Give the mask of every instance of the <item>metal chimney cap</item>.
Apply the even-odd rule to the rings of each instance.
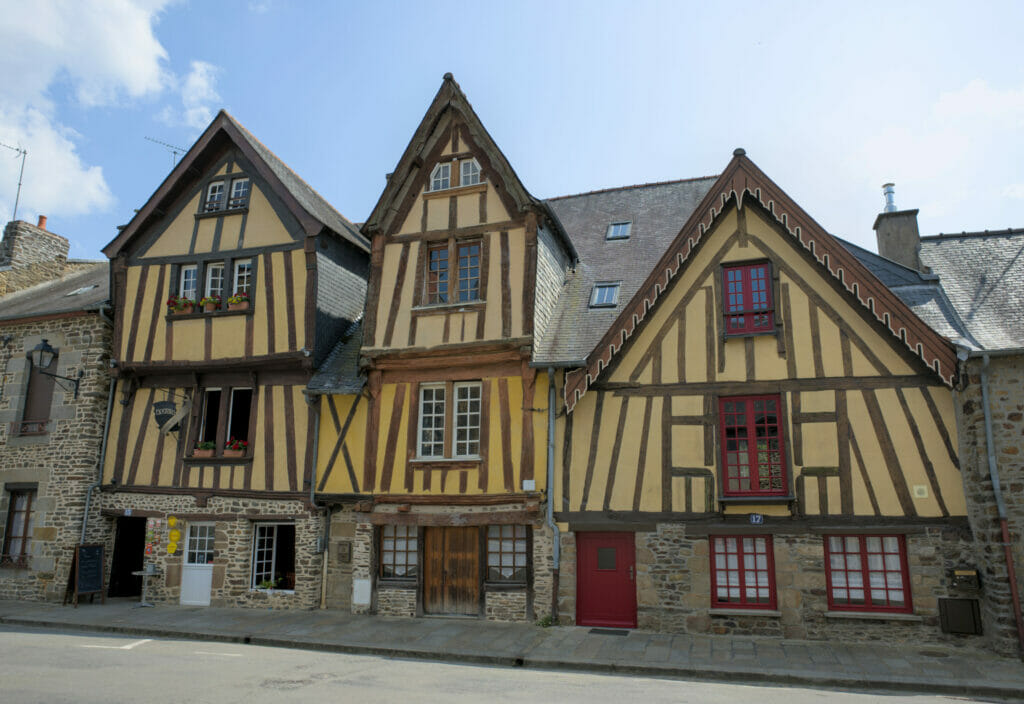
[[[883,212],[888,213],[897,211],[894,198],[894,182],[884,183],[882,187],[886,202],[886,204]]]

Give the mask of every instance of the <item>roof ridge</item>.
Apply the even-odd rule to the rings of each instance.
[[[1003,236],[1018,234],[1024,234],[1024,228],[1008,228],[1004,230],[993,230],[975,231],[971,232],[965,231],[958,233],[939,233],[932,235],[921,236],[921,240],[934,240],[970,237]]]
[[[677,179],[629,185],[625,186],[611,187],[572,194],[550,197],[543,199],[546,201],[559,200],[614,191],[622,191],[642,188],[683,183],[700,181],[705,180],[717,179],[719,175],[705,176]]]

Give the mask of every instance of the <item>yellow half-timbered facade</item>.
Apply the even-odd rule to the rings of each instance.
[[[111,580],[130,581],[130,573],[151,562],[161,575],[149,585],[156,597],[190,604],[267,602],[306,607],[319,602],[320,512],[312,505],[316,417],[303,392],[315,366],[325,359],[335,341],[363,312],[369,247],[357,230],[227,113],[221,112],[154,195],[104,252],[111,258],[115,331],[112,357],[118,403],[112,407],[102,480],[104,531],[109,547]]]

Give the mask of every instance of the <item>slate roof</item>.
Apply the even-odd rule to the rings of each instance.
[[[109,299],[109,262],[101,261],[88,268],[83,267],[59,279],[52,280],[26,289],[9,294],[0,298],[0,320],[7,320],[69,312],[100,309]]]
[[[363,338],[363,326],[361,316],[350,328],[330,353],[307,384],[307,388],[311,393],[322,394],[332,393],[341,394],[352,394],[359,393],[363,387],[365,379],[359,370],[359,354]]]
[[[547,199],[546,204],[557,216],[578,252],[580,262],[568,276],[546,329],[537,331],[533,362],[538,365],[579,362],[588,355],[641,285],[717,178],[707,177],[616,188]],[[621,282],[617,306],[613,308],[592,308],[588,305],[595,282]],[[609,223],[632,221],[629,240],[606,240]]]
[[[1004,231],[945,234],[922,237],[920,258],[939,278],[946,294],[979,348],[990,350],[1024,348],[1024,229],[1009,229]]]

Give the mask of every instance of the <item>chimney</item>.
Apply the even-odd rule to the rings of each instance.
[[[876,233],[878,251],[881,256],[922,273],[928,273],[927,269],[922,265],[919,255],[921,245],[917,219],[918,209],[899,211],[896,207],[894,197],[894,183],[887,183],[882,186],[886,202],[884,211],[878,215],[873,226]]]
[[[46,230],[47,216],[43,215],[39,215],[38,218],[37,228],[42,230]]]

